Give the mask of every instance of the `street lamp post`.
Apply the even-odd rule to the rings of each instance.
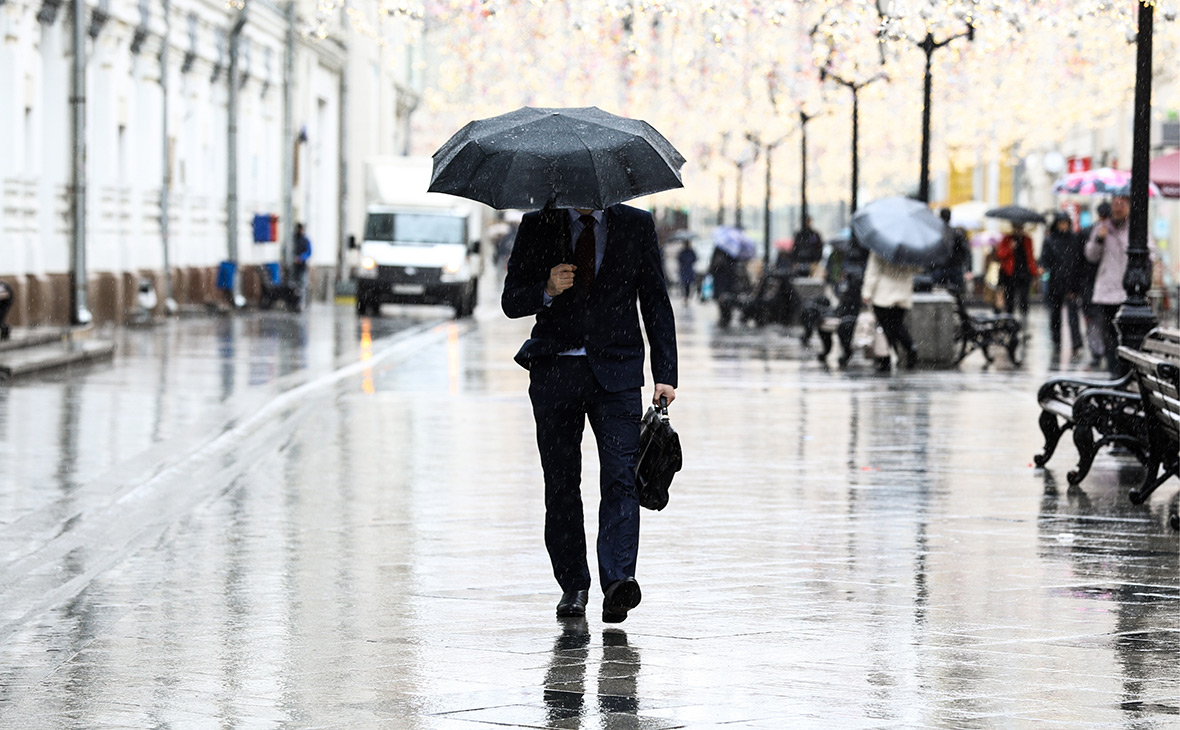
[[[724,225],[724,202],[725,182],[723,174],[718,174],[718,197],[717,220],[717,225],[719,226]]]
[[[756,149],[765,154],[766,165],[765,176],[765,189],[763,205],[764,270],[769,270],[772,235],[771,210],[771,194],[773,177],[772,170],[772,158],[774,150],[790,136],[786,135],[772,142],[763,144],[759,135],[747,134],[747,139],[754,145]]]
[[[813,114],[809,115],[804,110],[800,110],[799,114],[801,126],[801,165],[800,210],[800,225],[808,216],[807,191],[807,123],[817,116]]]
[[[742,193],[743,171],[745,163],[742,159],[734,162],[735,168],[735,227],[741,229],[743,225],[742,206]]]
[[[756,161],[759,155],[759,150],[756,139],[752,133],[746,133],[745,138],[747,144],[741,151],[737,159],[733,160],[736,174],[735,207],[735,228],[743,228],[743,204],[742,200],[743,184],[743,176],[745,167]]]
[[[237,271],[239,255],[238,246],[238,109],[238,89],[240,81],[238,75],[239,51],[242,33],[247,22],[247,0],[241,0],[229,32],[229,75],[227,87],[227,177],[226,198],[227,220],[227,257],[234,269],[231,276],[229,298],[232,307],[242,307],[245,302],[241,295],[241,272]]]
[[[88,281],[86,259],[87,146],[86,141],[86,64],[85,5],[83,0],[73,0],[73,49],[70,98],[73,150],[71,184],[72,244],[70,252],[71,292],[71,308],[70,319],[72,324],[88,324],[94,319],[88,304]]]
[[[751,156],[744,156],[740,159],[734,161],[736,173],[735,208],[735,227],[739,229],[743,228],[743,203],[742,199],[743,179],[744,168],[751,163],[755,161],[757,157],[757,152]]]
[[[766,146],[765,153],[766,164],[765,175],[765,184],[763,212],[764,262],[764,271],[769,271],[770,259],[770,253],[772,245],[771,232],[771,197],[772,175],[772,155],[775,144]]]
[[[851,157],[851,187],[850,214],[854,214],[858,207],[859,168],[858,157],[859,138],[858,136],[859,116],[858,95],[860,90],[878,80],[887,79],[885,74],[879,73],[863,81],[850,81],[832,73],[825,68],[820,70],[821,80],[829,78],[852,91],[852,134]]]
[[[923,40],[916,44],[925,54],[924,94],[923,100],[921,153],[921,164],[918,197],[924,202],[929,202],[929,170],[932,79],[932,56],[934,51],[947,45],[960,37],[965,37],[970,41],[974,40],[975,25],[969,23],[965,31],[947,38],[941,41],[935,41],[932,32],[928,32]]]
[[[1121,344],[1136,349],[1140,347],[1147,333],[1156,326],[1157,320],[1146,296],[1151,284],[1151,265],[1148,247],[1148,216],[1152,74],[1153,5],[1139,0],[1138,7],[1138,23],[1135,92],[1134,97],[1132,166],[1127,261],[1123,283],[1126,297],[1115,318]]]

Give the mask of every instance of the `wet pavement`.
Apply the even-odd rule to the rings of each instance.
[[[540,475],[524,373],[510,360],[529,323],[503,319],[488,286],[474,322],[439,321],[446,310],[387,311],[381,320],[359,320],[345,307],[210,320],[178,320],[152,331],[123,330],[116,363],[0,389],[0,728],[649,728],[1180,728],[1180,540],[1165,524],[1175,480],[1140,507],[1124,496],[1139,474],[1134,462],[1104,452],[1079,490],[1066,488],[1076,452],[1064,442],[1044,472],[1031,465],[1041,444],[1035,391],[1051,370],[1043,312],[1035,312],[1026,366],[985,368],[977,353],[955,370],[921,370],[880,377],[859,357],[848,371],[824,370],[794,337],[779,330],[716,332],[713,307],[678,307],[682,383],[671,413],[687,455],[668,510],[644,514],[638,574],[645,600],[621,626],[600,623],[601,595],[593,590],[588,620],[554,620],[557,593],[542,544]],[[597,480],[592,440],[586,439],[586,482]]]

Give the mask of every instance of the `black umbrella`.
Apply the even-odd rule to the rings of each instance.
[[[1033,223],[1044,224],[1044,217],[1035,211],[1016,205],[1010,205],[988,210],[984,216],[1006,220],[1015,223]]]
[[[428,190],[473,199],[499,209],[534,209],[547,204],[563,208],[600,209],[639,196],[683,186],[679,170],[686,160],[658,131],[645,122],[612,115],[595,107],[575,108],[524,108],[506,114],[468,123],[434,154],[433,176]]]
[[[925,203],[910,198],[890,197],[871,202],[853,214],[850,227],[858,243],[891,263],[913,266],[938,265],[945,261],[951,250],[951,241],[940,218]]]

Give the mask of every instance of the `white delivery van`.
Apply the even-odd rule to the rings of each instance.
[[[360,246],[360,261],[355,270],[357,310],[361,314],[378,314],[381,304],[388,303],[443,304],[453,306],[457,317],[468,317],[474,310],[478,296],[478,284],[484,268],[480,242],[484,206],[449,196],[425,193],[429,178],[429,158],[392,158],[370,165],[370,203],[366,209],[363,240]]]

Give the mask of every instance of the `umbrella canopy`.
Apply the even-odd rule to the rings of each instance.
[[[1071,173],[1057,180],[1053,186],[1054,192],[1082,195],[1098,195],[1109,194],[1112,189],[1119,188],[1129,183],[1132,174],[1127,171],[1122,171],[1107,167]]]
[[[470,122],[435,152],[433,172],[429,190],[477,200],[496,208],[536,208],[546,205],[563,208],[602,209],[631,198],[683,186],[679,170],[686,160],[661,134],[645,122],[612,115],[595,107],[573,108],[524,108],[496,117]]]
[[[1040,214],[1030,209],[1015,205],[1010,205],[988,210],[985,215],[988,217],[996,218],[1022,224],[1031,223],[1044,223],[1044,217]]]
[[[1162,195],[1169,198],[1180,198],[1180,151],[1158,157],[1150,163],[1149,176],[1151,180],[1158,188]]]
[[[860,209],[852,218],[851,225],[852,232],[859,243],[891,263],[913,266],[939,265],[950,256],[952,242],[941,219],[923,202],[901,197],[891,197],[874,201]]]
[[[1131,185],[1129,181],[1123,186],[1108,189],[1106,193],[1113,196],[1122,196],[1129,197],[1131,194]],[[1159,196],[1160,190],[1154,183],[1148,182],[1148,197],[1153,198]]]
[[[1088,196],[1111,195],[1128,195],[1132,176],[1130,172],[1105,167],[1094,170],[1072,173],[1056,181],[1053,187],[1054,192]],[[1161,193],[1153,182],[1149,182],[1149,197],[1155,197]]]
[[[716,246],[733,258],[741,260],[745,260],[753,258],[756,252],[755,244],[741,229],[727,226],[720,226],[713,232],[713,241]]]

